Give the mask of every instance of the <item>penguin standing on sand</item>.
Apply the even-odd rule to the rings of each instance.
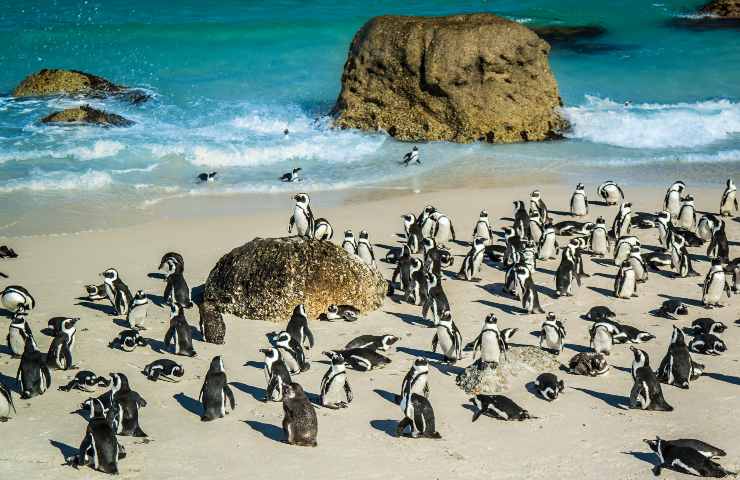
[[[639,246],[632,246],[630,254],[627,259],[635,273],[637,283],[645,283],[648,279],[648,271],[645,263],[641,255],[641,251]]]
[[[314,407],[307,397],[301,385],[297,383],[293,382],[283,386],[283,406],[284,416],[282,424],[286,443],[291,445],[317,447],[318,422],[316,412]]]
[[[618,330],[610,322],[595,322],[589,330],[590,338],[590,345],[596,354],[609,355],[615,342],[614,336],[618,334]]]
[[[193,357],[197,355],[192,343],[192,328],[188,323],[183,311],[183,307],[176,303],[171,305],[171,312],[170,325],[165,335],[164,342],[164,347],[168,349],[172,343],[173,346],[173,354]]]
[[[427,273],[428,293],[426,301],[422,307],[422,317],[426,320],[428,317],[428,313],[431,311],[434,326],[437,326],[441,317],[451,311],[449,302],[442,286],[441,279],[435,275]]]
[[[693,361],[690,355],[689,349],[686,344],[684,335],[678,327],[674,326],[670,344],[668,350],[659,367],[656,373],[659,381],[688,390],[690,381],[696,380],[704,372],[704,366]]]
[[[211,421],[218,418],[222,418],[228,413],[227,408],[227,399],[231,410],[235,409],[236,404],[233,393],[229,387],[221,356],[215,356],[211,361],[209,369],[206,374],[204,383],[199,394],[199,399],[202,403],[204,411],[200,421]]]
[[[720,204],[720,216],[732,216],[734,211],[738,210],[737,188],[732,179],[728,179],[726,183],[726,187],[723,193]]]
[[[86,431],[77,453],[65,459],[67,465],[77,468],[81,466],[88,466],[101,472],[115,475],[119,473],[118,461],[126,457],[126,451],[123,445],[118,442],[114,428],[106,417],[103,409],[93,409]]]
[[[473,240],[473,245],[463,260],[459,276],[469,281],[475,281],[480,271],[485,251],[485,238],[480,237]]]
[[[441,317],[436,329],[436,332],[432,340],[432,351],[436,353],[438,346],[446,362],[453,364],[462,358],[462,335],[448,312]]]
[[[556,286],[556,291],[559,296],[573,296],[573,288],[574,280],[580,287],[581,283],[580,276],[576,270],[576,261],[574,257],[574,249],[570,244],[562,249],[561,261],[555,274]]]
[[[710,243],[707,250],[707,255],[710,257],[715,257],[720,259],[724,263],[729,263],[729,244],[725,229],[725,222],[718,218],[717,225],[713,228]]]
[[[603,257],[608,253],[609,249],[608,233],[605,219],[603,217],[599,216],[596,220],[594,227],[590,234],[589,245],[590,250],[593,255]]]
[[[537,290],[530,270],[524,266],[518,266],[515,271],[517,282],[522,291],[521,299],[522,303],[522,307],[528,314],[537,313],[545,313],[540,304]]]
[[[669,251],[671,259],[671,266],[682,279],[688,276],[698,276],[699,274],[694,270],[690,255],[687,248],[687,243],[683,236],[676,234],[671,234],[669,237]]]
[[[732,292],[723,266],[720,259],[713,259],[711,267],[704,280],[702,295],[702,303],[705,307],[710,308],[719,307],[723,306],[720,302],[723,293],[726,293],[727,297],[731,297]]]
[[[663,210],[668,211],[670,214],[671,218],[677,218],[680,212],[682,196],[686,186],[683,181],[675,181],[668,189],[665,196],[663,206]]]
[[[420,156],[419,152],[418,147],[414,146],[411,151],[405,154],[403,158],[403,164],[406,168],[411,164],[421,165]]]
[[[621,265],[629,257],[633,247],[640,247],[641,243],[638,237],[634,236],[621,236],[617,241],[616,245],[614,249],[614,265]]]
[[[35,341],[27,341],[25,344],[25,349],[21,358],[16,378],[18,380],[22,399],[28,399],[45,393],[51,384],[51,372],[47,364],[45,355],[36,349]]]
[[[0,381],[0,422],[5,422],[9,420],[11,408],[13,410],[14,414],[17,413],[12,397],[12,392],[4,383]]]
[[[685,197],[684,196],[677,220],[677,225],[690,231],[693,231],[696,225],[696,213],[693,195],[690,194]]]
[[[697,234],[702,240],[707,241],[711,241],[715,227],[719,225],[720,219],[714,215],[709,213],[702,215],[697,224]]]
[[[348,254],[353,255],[357,255],[358,252],[357,247],[357,243],[355,239],[354,234],[350,228],[344,232],[344,239],[342,243],[342,247]]]
[[[543,220],[541,220],[540,214],[537,209],[531,209],[529,213],[529,226],[531,239],[535,244],[539,243],[542,236],[543,230]]]
[[[283,386],[290,383],[292,381],[287,367],[281,358],[280,351],[276,348],[269,348],[259,350],[265,355],[264,366],[264,371],[266,379],[266,388],[264,401],[273,401],[278,402],[282,401],[283,390]]]
[[[147,437],[139,425],[139,409],[145,407],[148,403],[136,392],[131,390],[127,376],[122,373],[111,373],[111,407],[108,411],[108,420],[111,424],[116,426],[116,434],[124,436]]]
[[[61,370],[67,370],[73,367],[72,352],[75,343],[76,331],[75,325],[79,319],[75,318],[65,318],[61,324],[61,330],[55,337],[50,345],[47,355],[47,363],[48,365]]]
[[[23,355],[27,341],[35,344],[32,331],[29,324],[26,319],[28,312],[24,307],[20,306],[15,313],[9,327],[9,331],[7,337],[7,344],[13,357],[19,357]]]
[[[288,234],[292,233],[293,228],[295,227],[298,236],[305,238],[313,238],[314,234],[314,216],[311,210],[309,196],[305,193],[299,193],[294,196],[295,204],[292,216],[291,217],[289,223]]]
[[[138,290],[133,298],[127,317],[127,322],[130,328],[140,330],[146,330],[145,321],[146,323],[149,300],[142,290]]]
[[[629,234],[631,227],[632,210],[631,209],[632,204],[629,202],[623,202],[620,206],[619,210],[614,220],[612,229],[615,238],[619,238],[623,236],[627,236]]]
[[[484,239],[487,244],[491,242],[492,238],[492,233],[489,218],[488,212],[486,210],[482,210],[479,215],[479,218],[476,223],[473,230],[472,238],[474,239],[479,237]]]
[[[121,279],[117,270],[113,268],[110,268],[101,273],[104,280],[106,295],[114,309],[116,315],[127,315],[131,303],[133,298],[129,288],[123,280]]]
[[[575,190],[572,195],[570,201],[570,211],[572,215],[580,217],[585,216],[589,214],[589,205],[587,196],[584,185],[582,183],[578,183]]]
[[[718,463],[712,459],[718,449],[724,457],[724,451],[700,441],[690,439],[686,440],[666,441],[657,436],[655,440],[643,440],[658,456],[660,463],[653,467],[653,474],[658,476],[663,468],[670,469],[677,472],[702,477],[722,478],[737,475],[737,473],[726,470]]]
[[[546,222],[549,218],[549,214],[548,209],[543,199],[539,190],[534,190],[530,196],[530,210],[535,210],[537,211],[542,222]]]
[[[562,352],[564,345],[564,339],[567,333],[564,323],[556,318],[554,313],[550,312],[546,315],[546,319],[543,323],[540,330],[539,343],[540,347],[554,352],[558,354]]]
[[[290,319],[286,327],[286,331],[303,347],[307,349],[313,348],[315,343],[313,334],[308,325],[308,319],[304,304],[298,304],[294,309]]]
[[[638,297],[637,286],[637,281],[636,274],[628,259],[621,266],[615,279],[614,288],[614,296],[623,299],[628,299],[634,297]]]
[[[405,399],[407,403],[410,402],[410,398],[414,394],[429,398],[430,390],[428,379],[429,369],[427,358],[417,357],[402,381],[401,390],[401,394],[396,397],[396,402],[400,404]]]
[[[342,355],[338,354],[331,357],[331,365],[322,378],[320,390],[321,405],[327,408],[334,409],[347,408],[353,399],[353,394],[347,378],[345,361]]]
[[[552,223],[547,222],[544,227],[538,245],[538,251],[537,258],[540,260],[548,260],[557,258],[556,252],[558,248],[558,243],[556,237],[556,233]]]
[[[35,299],[26,288],[18,285],[9,285],[0,294],[0,300],[5,308],[11,312],[16,312],[22,306],[26,311],[30,311],[34,309],[36,305]]]
[[[530,238],[531,233],[529,225],[529,215],[527,210],[523,201],[513,201],[514,209],[514,222],[513,227],[516,234],[519,238],[525,240]]]
[[[167,277],[165,290],[163,296],[165,302],[171,305],[176,304],[182,305],[185,308],[192,308],[193,304],[191,296],[191,291],[184,277],[183,273],[179,272],[175,272]]]
[[[366,230],[362,230],[359,235],[359,239],[357,245],[357,254],[363,261],[366,265],[373,267],[375,266],[375,258],[373,249],[372,245],[369,240],[369,234]]]
[[[410,432],[409,436],[412,438],[421,438],[442,439],[441,435],[436,431],[434,410],[427,397],[413,393],[402,399],[401,404],[401,408],[404,414],[404,418],[398,423],[395,434],[399,437],[405,434],[406,429],[410,427]]]
[[[673,411],[673,407],[668,404],[664,399],[661,387],[656,375],[650,367],[648,354],[644,351],[630,346],[634,357],[631,371],[634,382],[630,395],[630,408],[655,411]]]

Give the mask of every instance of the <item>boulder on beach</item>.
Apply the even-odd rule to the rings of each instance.
[[[53,123],[84,124],[106,126],[126,127],[134,124],[134,122],[116,114],[96,109],[88,105],[81,106],[67,109],[60,111],[54,112],[42,119],[41,122],[47,124]]]
[[[555,372],[561,367],[557,356],[538,347],[530,346],[513,346],[508,351],[505,358],[498,366],[481,369],[477,361],[468,367],[456,377],[456,384],[468,394],[493,394],[505,392],[511,389],[514,383],[521,383],[525,384],[532,381],[540,374],[546,372]]]
[[[559,110],[561,102],[556,81],[550,69],[548,58],[550,46],[531,30],[515,22],[490,14],[481,13],[440,17],[382,16],[371,19],[354,35],[342,76],[342,87],[333,111],[336,127],[368,130],[384,130],[397,139],[409,141],[440,140],[459,142],[486,141],[492,143],[535,141],[558,138],[567,125]]]
[[[700,8],[699,13],[729,19],[740,19],[740,0],[714,0]]]
[[[13,90],[12,95],[16,97],[60,95],[71,96],[105,96],[122,92],[126,88],[115,84],[104,78],[84,72],[75,70],[51,69],[43,69],[28,76]]]
[[[351,255],[331,242],[295,237],[279,238],[257,238],[229,252],[220,259],[210,273],[205,285],[204,300],[211,303],[217,311],[249,319],[276,322],[289,320],[295,306],[304,303],[309,317],[314,320],[331,304],[350,304],[364,313],[379,308],[387,290],[387,283],[379,272],[365,264],[359,257]]]

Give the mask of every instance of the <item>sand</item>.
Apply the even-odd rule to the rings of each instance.
[[[701,282],[709,267],[703,249],[693,249],[701,278],[678,279],[669,274],[651,274],[638,299],[618,300],[611,295],[615,266],[586,259],[586,271],[592,275],[572,298],[554,299],[554,274],[558,261],[541,262],[535,276],[544,308],[567,320],[568,336],[561,362],[588,348],[588,322],[579,317],[593,305],[604,304],[619,313],[619,319],[658,336],[644,346],[656,368],[666,351],[673,324],[687,326],[696,318],[709,315],[730,325],[724,336],[730,351],[719,357],[693,355],[709,372],[686,391],[664,385],[665,398],[677,409],[672,413],[652,413],[625,409],[632,381],[629,371],[632,359],[628,346],[616,346],[609,360],[613,368],[605,377],[587,378],[560,373],[568,388],[554,404],[538,399],[524,386],[535,378],[518,378],[508,395],[540,419],[517,423],[502,422],[485,417],[473,424],[467,395],[455,385],[455,374],[472,362],[468,354],[456,367],[441,366],[429,349],[434,331],[421,322],[420,308],[386,299],[382,308],[353,323],[312,323],[317,341],[311,370],[294,378],[315,396],[326,368],[320,351],[341,346],[358,334],[392,333],[402,338],[388,368],[367,373],[349,371],[355,398],[349,409],[337,411],[318,408],[319,436],[317,448],[292,447],[281,442],[282,404],[261,402],[265,384],[259,349],[268,344],[264,335],[277,325],[228,317],[227,345],[194,344],[199,356],[192,359],[163,354],[183,364],[187,373],[179,383],[150,382],[139,372],[145,364],[163,356],[146,347],[129,354],[106,347],[121,328],[106,302],[91,304],[79,300],[85,284],[98,282],[98,273],[115,266],[132,289],[143,289],[159,299],[165,283],[150,276],[164,251],[179,250],[187,261],[186,276],[191,286],[201,285],[222,253],[257,236],[285,236],[292,203],[286,194],[270,210],[248,215],[169,220],[101,232],[0,239],[21,254],[17,260],[0,260],[0,269],[11,277],[3,282],[29,287],[39,304],[29,317],[42,350],[46,351],[51,339],[38,332],[53,315],[80,316],[75,364],[100,374],[123,371],[149,404],[140,412],[142,428],[149,434],[148,443],[129,437],[120,437],[129,454],[120,464],[122,478],[398,478],[476,478],[482,475],[498,478],[650,478],[655,457],[641,439],[696,437],[728,450],[725,467],[740,468],[740,435],[736,414],[740,405],[737,343],[740,338],[738,296],[726,300],[726,308],[709,311],[700,306]],[[0,478],[94,478],[103,476],[86,467],[78,472],[62,465],[64,457],[77,450],[87,422],[74,412],[87,393],[57,391],[75,372],[54,372],[52,390],[27,402],[15,396],[18,414],[0,427]],[[377,245],[395,245],[401,228],[399,215],[432,203],[452,218],[460,239],[468,240],[479,211],[486,207],[497,227],[508,223],[513,199],[527,200],[532,184],[513,188],[458,190],[350,202],[335,208],[320,208],[320,193],[316,214],[331,219],[338,239],[345,228],[367,229]],[[520,327],[514,343],[536,345],[538,339],[529,333],[538,329],[545,315],[518,315],[518,302],[500,294],[503,271],[485,264],[478,284],[447,277],[444,286],[452,304],[453,316],[467,343],[478,333],[484,315],[495,311],[501,327]],[[402,412],[391,400],[416,355],[431,357],[431,398],[442,440],[414,440],[392,436]],[[196,399],[212,356],[222,355],[238,405],[225,419],[202,424]],[[651,316],[648,312],[659,306],[666,296],[688,299],[690,314],[675,321]],[[660,207],[664,189],[628,188],[627,194],[637,210],[654,211]],[[567,210],[571,186],[544,185],[541,192],[553,212]],[[169,309],[151,304],[149,338],[163,340]],[[694,190],[699,210],[716,210],[721,190]],[[4,352],[0,357],[0,379],[13,386],[18,363]],[[657,244],[657,230],[635,230],[645,245]],[[604,215],[610,224],[617,207],[594,206],[591,216]],[[728,220],[729,239],[740,239],[740,222]],[[468,248],[453,243],[454,254],[463,255]],[[197,325],[197,310],[189,310],[188,321]],[[389,277],[392,266],[380,263],[379,268]],[[737,241],[731,245],[731,257],[739,256]],[[664,478],[682,478],[680,474],[664,471]],[[376,257],[383,257],[386,249],[377,246]],[[452,270],[459,269],[459,255]]]

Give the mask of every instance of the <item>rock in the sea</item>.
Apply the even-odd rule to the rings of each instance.
[[[205,285],[204,298],[206,302],[211,302],[216,310],[248,319],[279,322],[288,320],[295,306],[301,303],[305,304],[309,318],[316,318],[331,304],[350,304],[364,312],[376,309],[381,305],[387,290],[387,283],[377,270],[366,265],[359,257],[351,256],[341,248],[331,242],[293,237],[280,238],[257,238],[223,256],[210,273]]]
[[[134,122],[116,114],[96,109],[88,105],[81,106],[67,109],[52,113],[41,120],[42,123],[68,123],[87,124],[105,126],[127,127],[133,125]]]
[[[497,367],[480,369],[477,361],[456,377],[456,384],[468,394],[492,394],[509,391],[518,376],[521,382],[531,381],[543,372],[553,372],[558,370],[560,366],[557,356],[537,347],[531,346],[511,347],[507,353],[506,358]]]
[[[517,23],[488,13],[438,17],[381,16],[371,19],[357,32],[351,44],[342,77],[342,88],[333,111],[336,126],[369,130],[384,130],[400,140],[445,140],[457,142],[486,141],[492,143],[506,143],[556,138],[568,125],[559,112],[561,102],[556,81],[550,69],[548,58],[550,46],[532,31]]]
[[[226,325],[222,314],[216,310],[215,306],[209,302],[202,302],[198,304],[200,319],[200,329],[205,341],[209,343],[220,344],[225,344]]]
[[[117,85],[102,77],[75,70],[49,69],[44,69],[28,76],[11,93],[15,97],[63,95],[104,96],[124,92],[125,87]]]
[[[732,19],[740,19],[740,0],[714,0],[704,6],[698,11],[702,14],[710,15],[723,18]]]

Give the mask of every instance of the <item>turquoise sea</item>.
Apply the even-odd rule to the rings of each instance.
[[[385,186],[413,188],[476,177],[498,179],[534,172],[575,182],[614,178],[626,183],[664,184],[680,177],[690,184],[722,184],[727,177],[740,175],[740,28],[701,29],[682,26],[702,2],[693,1],[607,0],[395,1],[272,1],[200,0],[54,1],[11,1],[0,10],[0,179],[0,236],[40,232],[31,220],[35,211],[54,212],[60,216],[74,210],[79,229],[103,218],[112,226],[118,211],[146,215],[147,209],[169,198],[286,191],[298,187],[277,182],[279,175],[295,166],[303,167],[305,179],[299,188],[310,192]],[[550,59],[572,127],[565,141],[502,146],[436,143],[421,145],[423,168],[399,168],[396,162],[411,147],[381,134],[331,130],[327,114],[339,93],[341,72],[353,33],[372,16],[384,14],[433,15],[490,11],[526,25],[600,25],[607,30],[603,36],[566,45],[554,45]],[[135,120],[136,126],[123,129],[46,127],[37,122],[50,111],[82,102],[62,98],[15,100],[8,95],[25,75],[45,67],[81,69],[123,84],[147,89],[155,98],[139,106],[112,100],[94,100],[93,104]],[[220,181],[207,187],[194,184],[197,172],[218,170]]]

